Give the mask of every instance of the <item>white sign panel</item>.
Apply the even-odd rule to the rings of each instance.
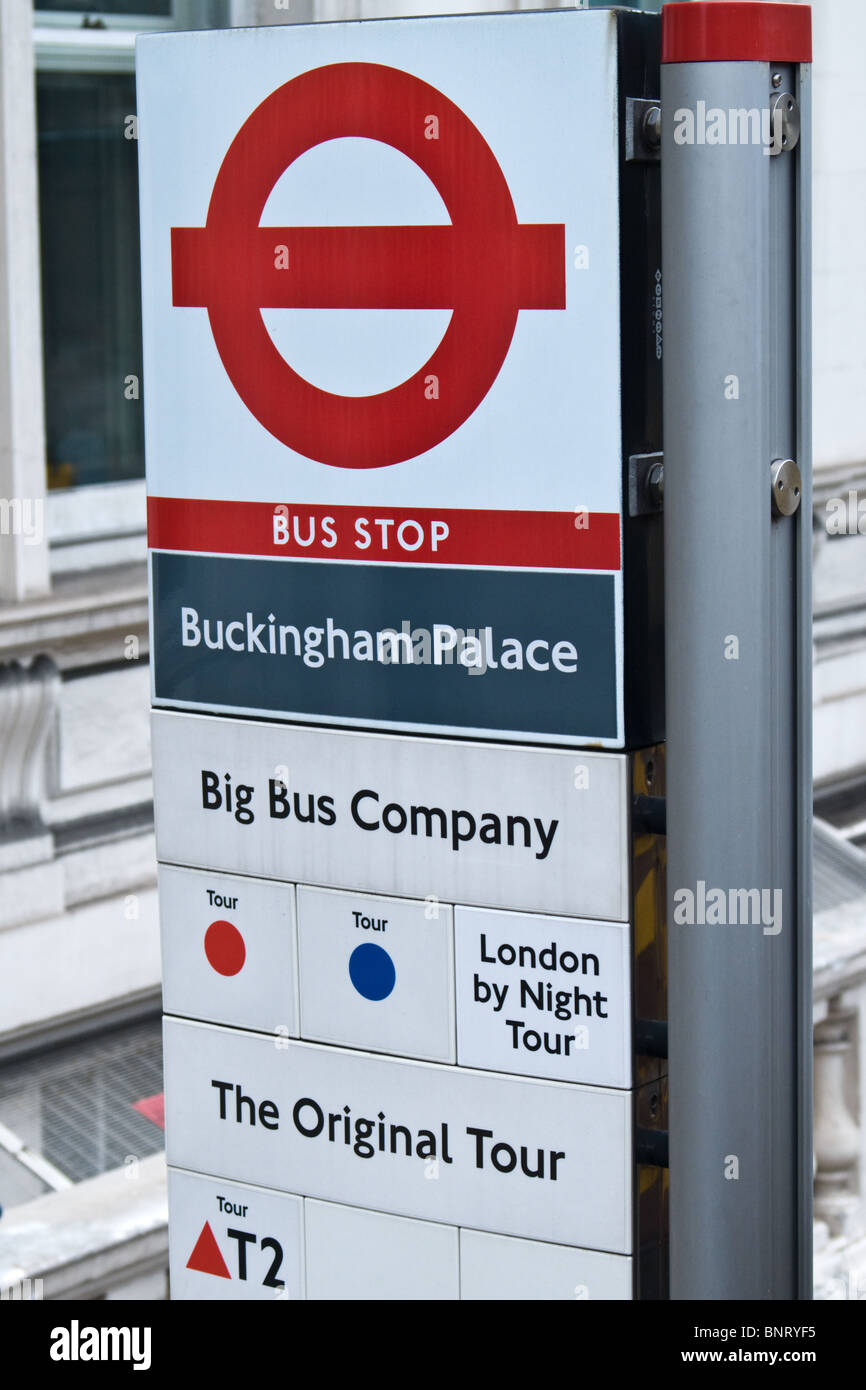
[[[457,907],[455,915],[458,1034],[458,1060],[461,1065],[625,1088],[632,1085],[631,1050],[631,997],[630,928],[626,925]]]
[[[296,1300],[304,1297],[303,1202],[299,1197],[171,1168],[168,1173],[170,1276],[172,1300]]]
[[[444,1301],[448,1300],[577,1301],[631,1298],[634,1257],[486,1233],[308,1198],[169,1167],[168,1178],[171,1297],[175,1300],[225,1301],[230,1300],[285,1301],[309,1300]]]
[[[629,1092],[504,1076],[324,1047],[169,1018],[165,1020],[167,1158],[170,1164],[199,1171],[219,1166],[225,1178],[422,1219],[626,1254],[632,1250],[632,1118]]]
[[[144,36],[137,44],[145,398],[154,609],[154,699],[168,705],[381,726],[623,746],[622,492],[617,23],[611,14],[563,13],[318,25]],[[382,662],[377,639],[390,630],[417,639],[415,658]]]
[[[307,1299],[315,1300],[443,1301],[460,1299],[459,1234],[455,1227],[397,1217],[337,1204],[308,1200],[304,1202],[307,1262]]]
[[[446,905],[313,889],[300,886],[297,895],[300,968],[301,1032],[303,1038],[430,1060],[455,1062],[454,974],[452,909]]]
[[[142,37],[137,42],[150,493],[163,497],[334,503],[490,507],[493,492],[501,509],[620,510],[618,176],[615,20],[609,15],[563,14],[282,27]],[[439,394],[392,393],[434,353],[476,379],[460,384],[440,372]],[[227,273],[228,218],[249,250]],[[364,84],[391,110],[367,115]],[[352,286],[352,271],[365,271],[372,283]],[[387,439],[376,454],[373,433],[381,424]],[[350,258],[344,269],[332,251],[341,245]],[[331,421],[317,392],[331,394]],[[290,241],[286,265],[275,247]],[[513,248],[516,265],[497,258]]]
[[[293,885],[258,879],[161,865],[159,869],[159,895],[162,936],[163,1000],[165,1012],[289,1036],[298,1035],[297,956]]]
[[[622,1256],[465,1230],[460,1230],[461,1298],[465,1300],[534,1301],[630,1300],[632,1296],[634,1259]]]
[[[153,716],[153,762],[159,794],[156,809],[157,849],[161,861],[377,893],[385,885],[397,895],[427,900],[565,913],[622,921],[628,920],[628,759],[623,755],[557,751],[327,731],[156,711]]]

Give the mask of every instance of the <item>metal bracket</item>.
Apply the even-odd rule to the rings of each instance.
[[[776,459],[771,464],[771,494],[774,513],[781,516],[791,516],[797,511],[800,505],[802,486],[800,471],[794,459]]]
[[[667,1059],[668,1055],[668,1022],[663,1020],[653,1020],[637,1019],[634,1026],[635,1030],[635,1052],[639,1055]]]
[[[625,135],[625,161],[659,162],[661,147],[661,107],[658,99],[626,98]]]
[[[792,151],[798,143],[800,134],[800,113],[799,106],[793,95],[787,92],[775,92],[770,97],[770,154],[774,156]]]
[[[666,835],[666,802],[665,797],[639,794],[633,797],[632,804],[632,822],[635,832],[641,834],[655,834]]]
[[[636,1162],[640,1164],[665,1168],[669,1168],[669,1131],[651,1130],[635,1127],[635,1150]]]
[[[663,510],[664,481],[663,453],[657,453],[630,455],[628,462],[628,516],[637,516],[654,514]]]

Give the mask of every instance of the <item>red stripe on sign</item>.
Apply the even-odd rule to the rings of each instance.
[[[618,513],[582,511],[557,512],[293,505],[152,497],[148,498],[148,541],[151,549],[273,557],[500,567],[618,571],[620,567],[620,519]]]
[[[790,3],[765,3],[761,0],[682,0],[662,6],[662,63],[680,63],[722,61],[753,61],[807,63],[812,61],[810,6]]]

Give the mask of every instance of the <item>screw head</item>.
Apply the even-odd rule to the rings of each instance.
[[[779,71],[772,74],[772,85],[774,89],[778,89],[782,82],[782,75]]]

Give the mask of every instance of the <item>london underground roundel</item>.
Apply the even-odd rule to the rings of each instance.
[[[177,307],[206,307],[217,351],[234,388],[258,421],[278,440],[304,456],[334,467],[364,469],[390,466],[430,450],[460,427],[488,393],[506,358],[520,309],[565,309],[565,226],[558,223],[520,224],[500,165],[477,128],[454,103],[430,84],[398,68],[367,62],[342,62],[305,71],[271,93],[249,116],[230,146],[215,180],[205,226],[171,228],[173,304]],[[450,225],[260,227],[262,212],[277,181],[296,159],[319,144],[349,136],[384,142],[413,160],[434,185],[449,212]],[[275,308],[446,309],[452,312],[445,334],[429,360],[398,386],[372,395],[346,396],[320,389],[297,374],[277,349],[259,311]]]

